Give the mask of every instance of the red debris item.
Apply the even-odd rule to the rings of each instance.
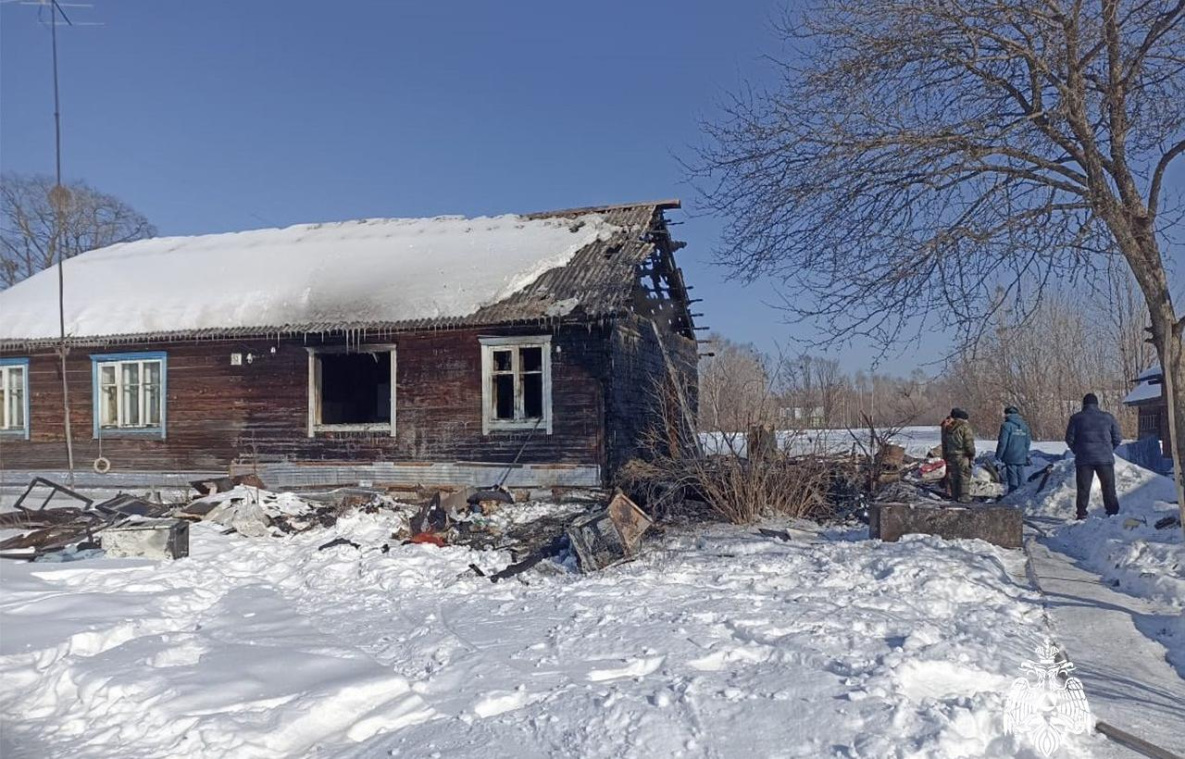
[[[920,476],[923,482],[931,482],[940,480],[944,478],[946,474],[946,465],[944,459],[931,459],[921,464],[919,471]]]
[[[442,537],[432,532],[421,532],[413,536],[409,542],[413,544],[430,544],[439,547],[446,547],[446,542]]]

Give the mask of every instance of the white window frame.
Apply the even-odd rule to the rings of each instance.
[[[494,432],[539,429],[549,435],[553,434],[551,352],[551,335],[507,337],[480,337],[482,356],[481,371],[483,436]],[[523,418],[523,394],[521,390],[521,349],[537,347],[542,349],[542,419]],[[515,378],[515,420],[497,419],[492,379],[494,372],[493,353],[508,347],[515,348],[512,352],[512,368]]]
[[[0,435],[7,437],[17,437],[29,439],[30,431],[29,358],[13,358],[11,359],[0,359],[0,389],[3,389],[3,402],[0,406]],[[10,379],[17,371],[21,376],[21,407],[22,422],[20,426],[13,424],[13,409],[12,400],[9,394]]]
[[[308,403],[307,436],[312,439],[319,433],[344,432],[356,432],[385,433],[392,437],[396,437],[397,381],[397,350],[395,344],[366,344],[356,348],[330,347],[307,348],[309,358],[308,363]],[[322,424],[321,419],[321,364],[319,356],[326,354],[361,353],[385,353],[389,353],[390,363],[390,422],[346,424]]]
[[[103,355],[92,355],[94,436],[134,434],[158,435],[163,439],[166,435],[167,399],[167,355],[162,352]],[[137,402],[138,419],[145,420],[148,407],[143,379],[145,375],[145,365],[159,364],[158,403],[158,422],[151,424],[143,423],[132,425],[127,423],[123,366],[137,364],[138,387]],[[116,394],[116,425],[103,425],[103,405],[106,397],[103,392],[102,375],[104,367],[114,367]]]

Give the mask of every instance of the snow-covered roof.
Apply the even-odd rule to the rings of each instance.
[[[1162,377],[1163,373],[1160,366],[1156,365],[1142,372],[1137,378],[1137,384],[1124,399],[1124,404],[1130,405],[1155,400],[1161,398]]]
[[[1160,365],[1154,365],[1139,374],[1136,379],[1140,381],[1161,377],[1163,373]]]
[[[74,340],[94,337],[314,331],[382,325],[470,323],[479,313],[490,317],[478,323],[563,317],[612,285],[632,284],[644,224],[649,226],[658,210],[672,204],[645,204],[526,216],[509,215],[476,218],[372,219],[186,237],[163,237],[110,246],[69,259],[64,266],[66,333]],[[58,337],[58,272],[51,268],[0,293],[0,345],[29,344]],[[596,272],[585,275],[581,286],[558,286],[570,279],[554,275],[581,253]],[[625,246],[633,256],[620,262],[611,256]]]

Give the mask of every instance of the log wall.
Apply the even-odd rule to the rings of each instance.
[[[480,334],[544,334],[550,330],[465,330],[404,333],[367,342],[397,345],[397,434],[327,433],[308,438],[308,347],[333,346],[333,341],[289,339],[223,340],[120,345],[107,349],[72,348],[68,363],[76,468],[87,469],[100,452],[93,431],[92,354],[161,351],[167,352],[167,438],[163,439],[103,432],[102,453],[117,471],[212,471],[240,464],[286,461],[323,462],[397,461],[510,463],[526,441],[520,462],[606,466],[604,391],[609,373],[608,327],[565,327],[552,334],[553,433],[502,432],[482,433]],[[65,468],[59,364],[52,350],[30,354],[4,353],[5,357],[30,357],[31,440],[0,438],[0,465],[7,469],[56,471]],[[243,365],[231,366],[231,352],[244,355]]]

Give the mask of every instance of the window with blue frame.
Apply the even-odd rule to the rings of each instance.
[[[148,352],[104,355],[92,355],[94,394],[94,432],[96,437],[109,433],[138,432],[165,436],[166,408],[165,398],[167,357],[164,352]]]
[[[28,438],[30,429],[29,420],[29,358],[0,358],[0,434]]]

